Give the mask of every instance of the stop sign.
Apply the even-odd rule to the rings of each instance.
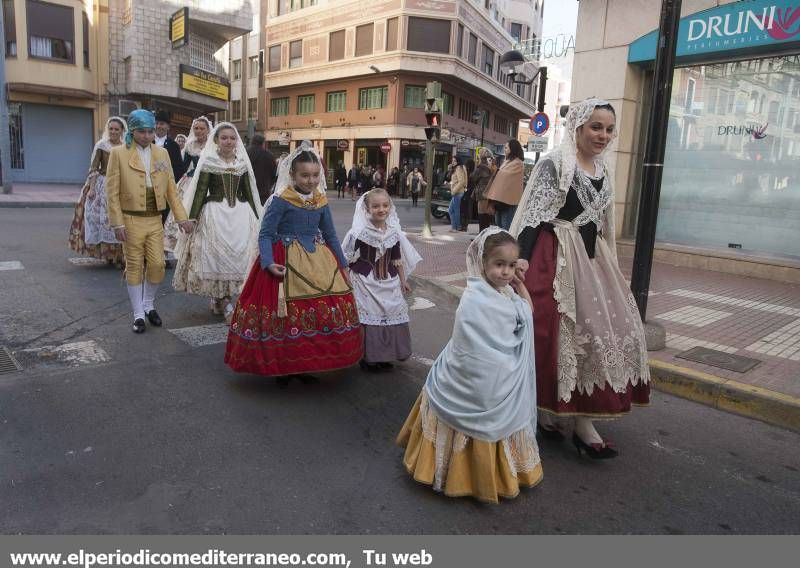
[[[390,143],[389,142],[385,142],[380,145],[380,149],[383,153],[387,154],[391,151],[392,147]]]

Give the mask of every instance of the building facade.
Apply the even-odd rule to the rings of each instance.
[[[87,2],[74,0],[3,0],[6,76],[8,96],[11,154],[10,172],[12,180],[20,182],[49,183],[81,183],[86,179],[92,147],[108,116],[104,89],[109,80],[108,39],[108,1]]]
[[[303,140],[311,140],[323,154],[328,168],[341,161],[348,167],[357,164],[392,167],[405,163],[414,166],[424,163],[424,106],[426,82],[441,81],[444,103],[443,136],[438,148],[440,164],[454,153],[469,157],[482,142],[498,150],[508,139],[517,137],[518,120],[534,111],[535,88],[515,85],[499,68],[499,56],[516,42],[509,30],[522,22],[519,34],[541,33],[541,9],[532,9],[540,2],[524,0],[501,3],[530,5],[527,18],[509,19],[498,2],[485,0],[294,0],[269,0],[267,7],[265,56],[266,98],[266,137],[275,154],[288,150]]]
[[[226,62],[231,89],[231,98],[228,112],[218,114],[218,118],[230,121],[236,126],[245,141],[257,132],[263,134],[266,129],[266,93],[264,77],[265,65],[265,34],[268,0],[257,0],[254,4],[252,31],[228,42],[222,51],[223,58]]]
[[[172,115],[173,132],[186,132],[195,116],[229,110],[230,89],[224,58],[217,52],[230,40],[251,30],[253,23],[253,0],[184,0],[180,2],[169,0],[110,0],[110,79],[108,87],[110,113],[124,116],[137,107],[167,111]],[[171,26],[174,14],[177,26]],[[185,7],[186,13],[178,14]]]
[[[786,279],[800,280],[800,111],[800,4],[797,0],[752,0],[744,1],[688,0],[683,3],[671,100],[657,233],[657,258],[680,264]],[[580,4],[572,94],[573,101],[594,95],[609,99],[616,108],[619,136],[614,149],[617,225],[623,238],[634,235],[641,181],[642,153],[652,85],[652,72],[659,15],[658,3],[642,0],[583,0]]]

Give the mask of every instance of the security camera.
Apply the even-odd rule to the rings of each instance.
[[[369,68],[376,73],[380,73],[380,69],[378,68],[374,65],[370,65]]]

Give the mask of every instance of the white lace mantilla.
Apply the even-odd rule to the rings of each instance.
[[[450,463],[454,455],[464,451],[471,442],[472,438],[451,427],[438,418],[434,411],[430,408],[426,394],[423,392],[420,404],[420,419],[424,438],[434,444],[435,450],[435,472],[432,486],[435,491],[442,491],[446,483]],[[517,477],[520,472],[531,472],[541,463],[533,425],[529,425],[498,442],[502,446],[513,475]]]
[[[649,367],[643,326],[634,300],[604,238],[597,238],[594,260],[588,259],[582,239],[575,224],[556,219],[553,223],[558,242],[557,265],[553,286],[559,314],[558,396],[560,400],[568,402],[576,390],[582,394],[591,395],[596,387],[605,388],[608,384],[616,393],[624,393],[629,385],[649,382]]]

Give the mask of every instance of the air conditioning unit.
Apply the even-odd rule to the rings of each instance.
[[[123,117],[127,117],[130,113],[142,107],[139,102],[128,100],[122,99],[118,101],[118,115]]]

